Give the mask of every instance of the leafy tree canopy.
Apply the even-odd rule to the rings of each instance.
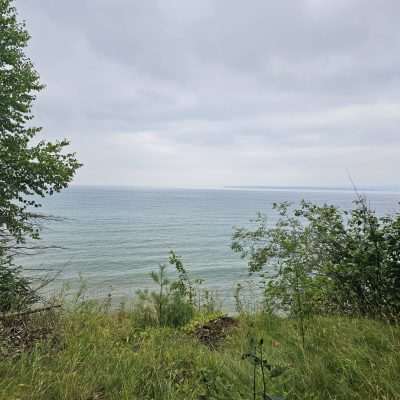
[[[64,140],[54,142],[38,141],[36,137],[41,129],[32,125],[32,105],[38,92],[42,90],[44,86],[39,82],[39,76],[30,60],[24,52],[30,38],[24,23],[18,22],[16,10],[11,0],[0,0],[0,251],[4,255],[11,243],[22,243],[26,237],[38,238],[38,232],[33,221],[32,207],[39,207],[40,203],[36,199],[57,192],[66,187],[73,177],[75,172],[80,165],[73,153],[64,152],[69,142]]]

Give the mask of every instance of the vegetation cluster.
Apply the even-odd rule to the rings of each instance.
[[[256,227],[252,229],[239,228],[233,233],[232,249],[247,258],[250,273],[258,273],[261,279],[264,309],[269,312],[289,315],[299,319],[303,339],[305,335],[305,321],[312,315],[336,315],[364,317],[389,321],[399,321],[400,312],[400,214],[380,217],[369,207],[365,198],[358,196],[353,209],[349,211],[343,211],[332,205],[320,205],[302,201],[299,207],[295,208],[286,203],[273,205],[279,216],[275,225],[268,226],[265,216],[259,215],[255,222]]]

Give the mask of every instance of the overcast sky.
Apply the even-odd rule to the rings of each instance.
[[[348,171],[358,185],[387,185],[400,183],[400,0],[254,0],[250,1],[222,0],[16,0],[15,4],[32,37],[28,52],[47,87],[39,96],[35,108],[36,122],[44,127],[45,138],[70,138],[72,147],[85,165],[77,175],[75,182],[81,184],[152,186],[301,185],[348,185]]]

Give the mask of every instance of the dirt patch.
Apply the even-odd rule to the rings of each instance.
[[[18,356],[23,352],[32,350],[36,343],[46,340],[50,340],[55,342],[59,341],[55,333],[56,329],[56,319],[50,318],[22,317],[24,318],[13,318],[12,320],[0,321],[0,356],[13,358]]]
[[[231,317],[223,316],[218,318],[211,320],[205,324],[195,329],[194,334],[198,339],[202,343],[206,345],[211,348],[214,348],[224,340],[230,330],[234,327],[238,325],[238,321]]]

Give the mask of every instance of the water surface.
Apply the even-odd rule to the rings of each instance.
[[[189,270],[197,277],[204,279],[206,286],[219,291],[221,297],[231,298],[235,284],[248,276],[246,262],[230,250],[231,237],[234,226],[248,225],[250,219],[254,218],[257,211],[265,213],[273,224],[275,217],[272,212],[272,203],[286,201],[297,203],[303,199],[350,208],[355,194],[351,191],[284,189],[259,190],[241,189],[151,189],[96,187],[80,187],[74,186],[46,200],[42,212],[64,218],[62,221],[50,221],[45,224],[42,234],[42,244],[56,246],[61,248],[47,250],[33,257],[24,257],[20,261],[26,268],[42,268],[62,271],[56,282],[57,288],[67,281],[76,286],[80,273],[88,284],[90,296],[104,296],[111,291],[116,298],[133,295],[136,290],[152,286],[148,273],[167,261],[169,251],[173,249],[182,257]],[[393,212],[400,198],[400,193],[382,192],[367,192],[368,198],[372,206],[381,214]]]

